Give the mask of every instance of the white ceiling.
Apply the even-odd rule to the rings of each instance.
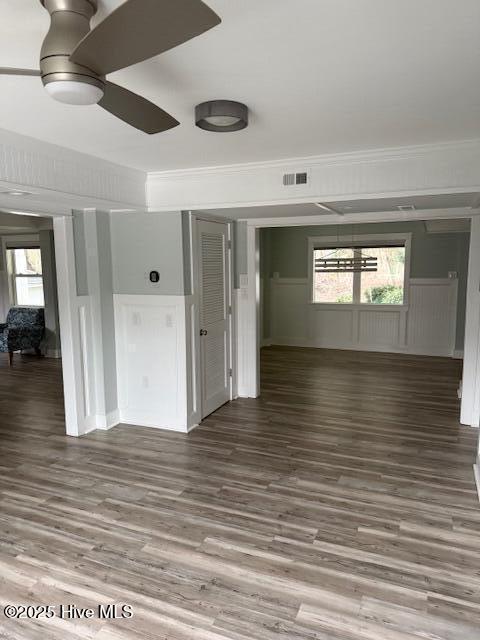
[[[34,233],[41,229],[48,229],[52,228],[52,222],[50,219],[38,217],[14,214],[0,211],[0,234],[23,233]]]
[[[0,77],[0,124],[4,128],[144,170],[157,170],[217,165],[328,153],[476,138],[480,137],[480,39],[478,35],[480,4],[477,0],[282,0],[207,0],[223,19],[222,25],[162,56],[111,75],[112,80],[148,97],[177,117],[183,124],[170,132],[149,137],[128,127],[97,107],[75,107],[58,104],[46,96],[38,78]],[[39,48],[48,26],[48,15],[38,0],[0,0],[0,66],[38,67]],[[193,123],[193,105],[216,97],[245,101],[251,108],[251,126],[245,131],[229,134],[212,134],[196,129]],[[120,4],[122,0],[100,0],[100,17]]]
[[[349,200],[324,203],[331,211],[321,209],[314,203],[244,207],[240,207],[222,210],[223,214],[232,219],[245,219],[297,217],[328,215],[332,212],[337,212],[341,214],[354,214],[397,211],[399,206],[412,205],[417,211],[428,210],[445,210],[457,208],[470,208],[479,206],[480,193],[458,193],[456,194],[440,194],[408,197]],[[219,210],[205,210],[204,212],[214,215],[219,213]]]

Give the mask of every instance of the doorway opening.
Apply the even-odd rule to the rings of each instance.
[[[52,219],[35,216],[0,213],[0,407],[2,431],[31,434],[32,430],[45,428],[54,429],[60,435],[65,435],[64,402],[56,260],[53,224]]]

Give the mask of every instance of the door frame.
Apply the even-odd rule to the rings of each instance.
[[[480,294],[477,268],[480,263],[480,209],[462,210],[417,210],[406,215],[405,212],[379,212],[367,214],[327,215],[312,217],[307,220],[296,217],[247,219],[247,271],[243,291],[240,296],[243,308],[239,315],[245,319],[239,327],[238,344],[243,346],[245,352],[242,358],[238,357],[238,383],[242,391],[242,396],[255,398],[260,395],[260,287],[259,232],[261,228],[281,227],[367,224],[365,223],[465,218],[471,220],[469,266],[468,270],[466,320],[463,384],[460,421],[464,424],[478,428],[480,424],[480,317]]]
[[[235,303],[233,294],[234,286],[233,252],[234,238],[234,221],[230,218],[197,212],[190,211],[191,267],[190,273],[191,283],[191,293],[194,310],[192,315],[193,325],[191,350],[196,374],[192,382],[193,401],[194,413],[197,417],[193,420],[198,424],[202,421],[203,409],[202,368],[200,335],[200,298],[199,265],[200,256],[199,245],[198,222],[202,221],[209,222],[215,222],[226,225],[228,237],[227,260],[228,305],[230,310],[229,315],[229,342],[228,347],[232,374],[230,378],[230,389],[229,396],[231,401],[237,397],[237,351],[234,346],[236,342],[237,329],[235,320],[236,316]]]

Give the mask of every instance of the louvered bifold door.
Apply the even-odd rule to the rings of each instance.
[[[200,332],[202,379],[202,418],[208,415],[230,400],[230,365],[229,324],[228,228],[226,224],[198,220],[199,275]]]

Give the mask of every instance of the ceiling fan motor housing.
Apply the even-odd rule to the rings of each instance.
[[[97,87],[103,91],[105,87],[105,78],[89,68],[69,61],[70,56],[78,44],[90,31],[90,21],[97,11],[97,0],[40,0],[41,3],[50,14],[51,20],[50,28],[45,38],[41,49],[40,62],[42,81],[44,85],[54,82],[83,82]]]

